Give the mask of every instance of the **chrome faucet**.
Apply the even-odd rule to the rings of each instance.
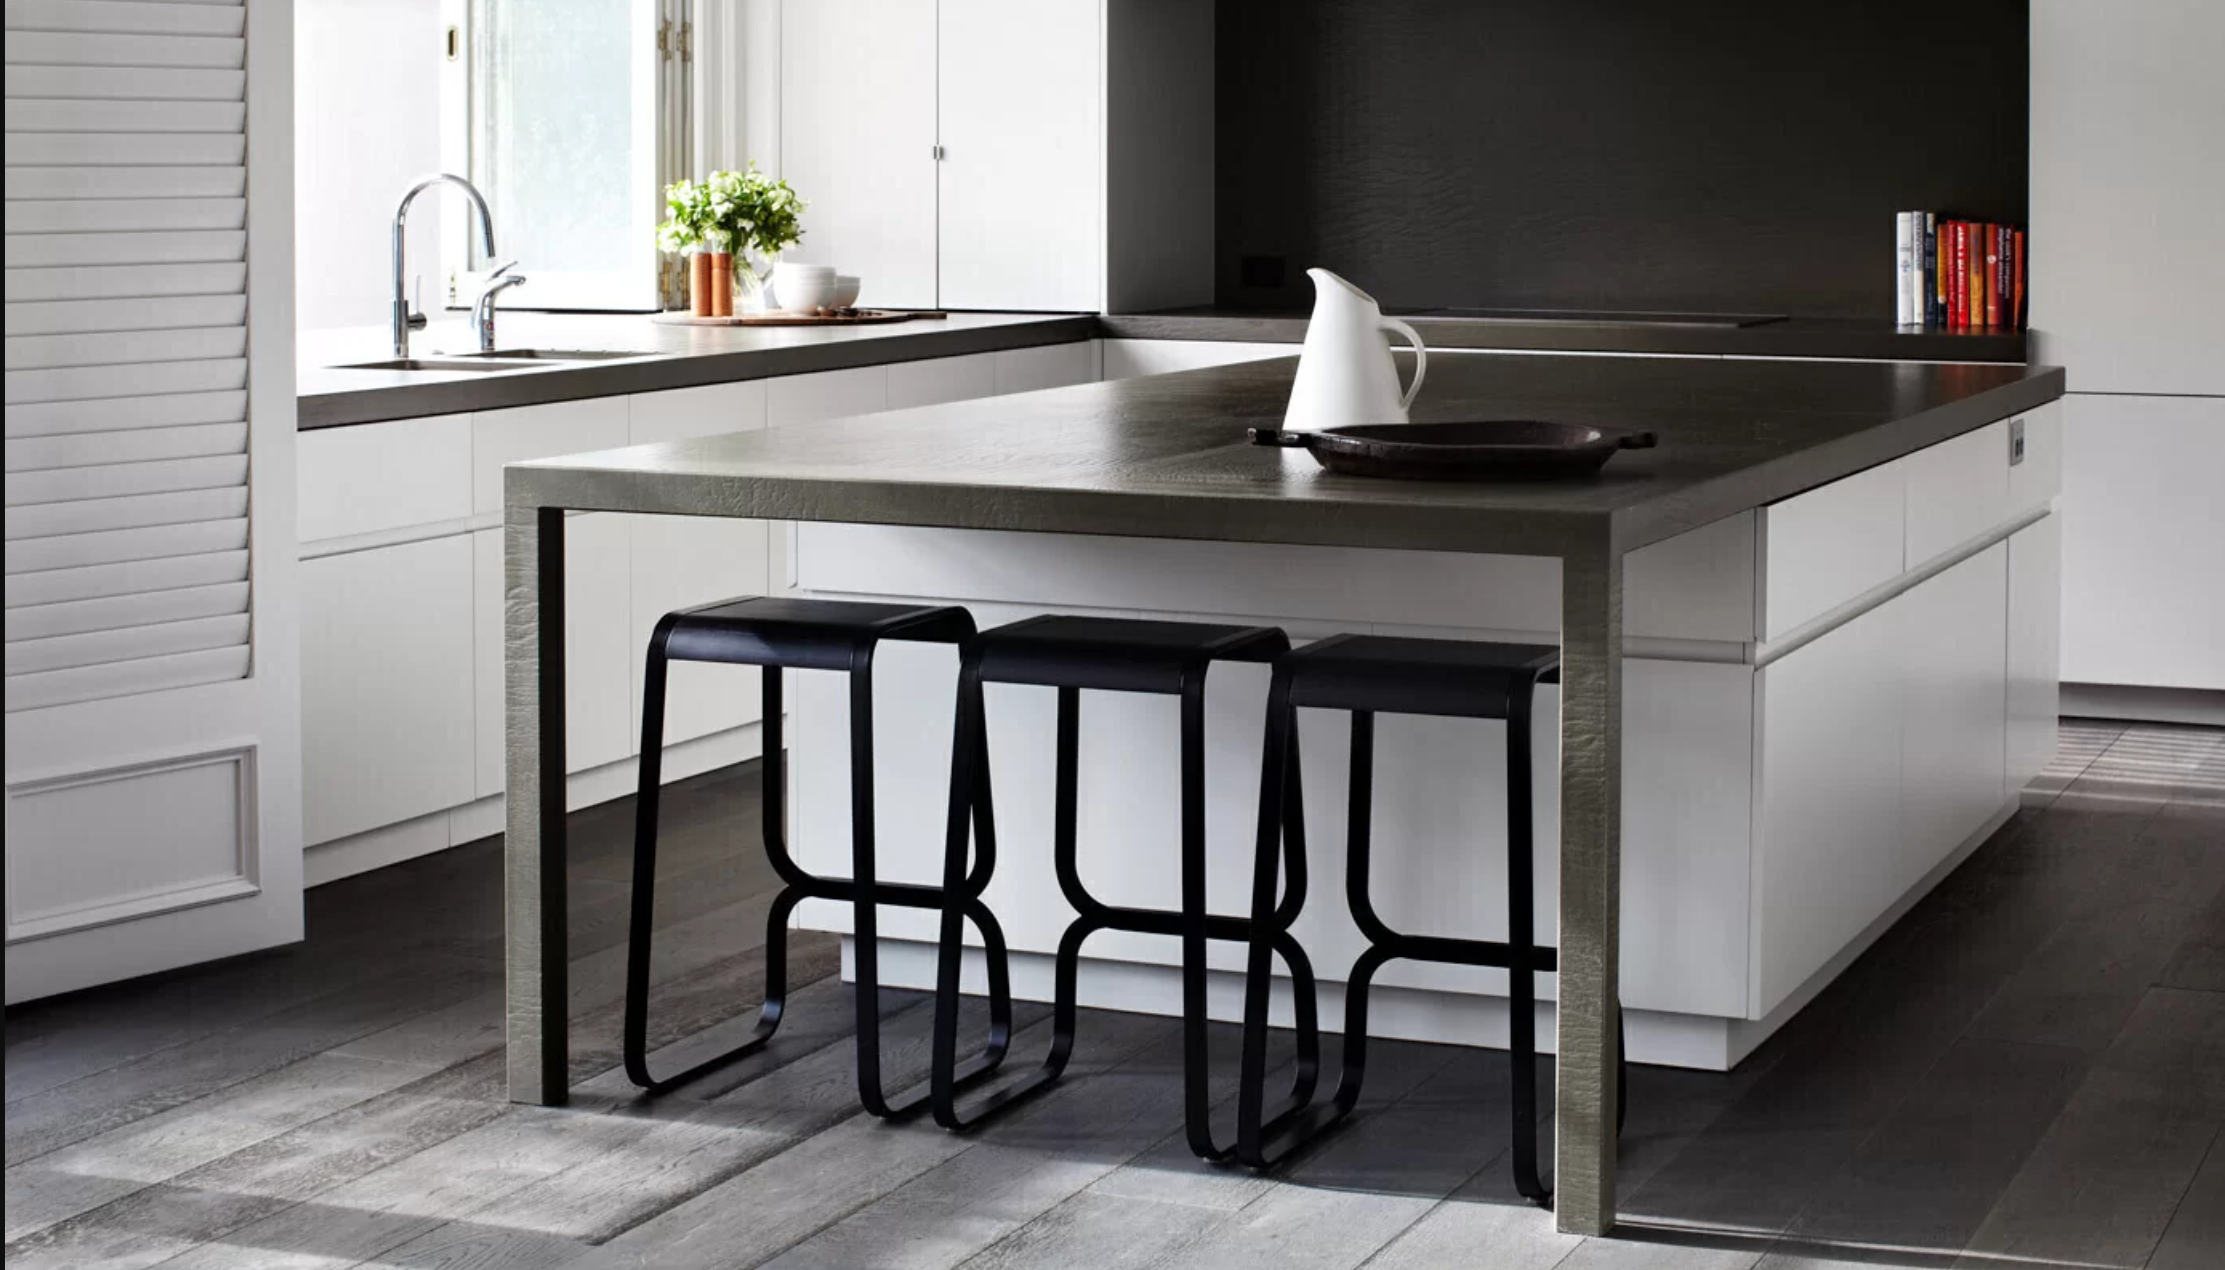
[[[458,186],[468,195],[479,216],[484,251],[491,257],[495,249],[491,217],[482,194],[467,180],[454,174],[439,173],[420,179],[402,197],[395,213],[392,230],[392,268],[393,272],[392,331],[395,357],[409,357],[409,335],[412,330],[424,328],[427,318],[414,310],[409,297],[405,296],[405,226],[407,213],[414,198],[432,185],[445,182]]]
[[[508,273],[518,263],[514,260],[495,268],[475,303],[474,316],[481,353],[495,352],[497,298],[500,292],[527,282],[525,275]]]

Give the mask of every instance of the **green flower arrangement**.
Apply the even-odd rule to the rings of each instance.
[[[695,247],[742,256],[757,255],[769,263],[802,238],[800,218],[809,205],[785,182],[760,173],[752,162],[744,172],[717,171],[700,183],[684,179],[665,188],[668,218],[657,230],[660,249],[676,253]]]

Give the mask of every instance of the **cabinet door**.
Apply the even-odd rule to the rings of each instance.
[[[309,846],[464,804],[473,798],[473,562],[470,538],[459,535],[307,560],[300,563],[304,828]]]
[[[1103,0],[940,0],[937,94],[942,155],[939,171],[940,305],[951,308],[1094,311],[1102,305],[1104,261]]]
[[[899,409],[982,398],[996,395],[995,354],[985,353],[896,363],[887,366],[887,409]]]
[[[767,382],[767,420],[770,426],[778,427],[824,419],[879,412],[889,408],[887,368],[877,366],[781,377]]]
[[[780,134],[781,173],[809,203],[806,238],[785,257],[794,261],[832,265],[861,279],[860,303],[877,306],[931,308],[936,306],[935,5],[914,0],[785,0],[781,7]]]
[[[2225,363],[2215,353],[2225,342],[2225,254],[2216,249],[2218,210],[2225,202],[2225,162],[2218,161],[2217,123],[2225,117],[2225,77],[2217,65],[2225,43],[2225,6],[2209,0],[2035,0],[2030,9],[2030,322],[2038,339],[2033,360],[2067,366],[2078,391],[2225,395]]]
[[[2225,467],[2225,398],[2155,397],[2074,394],[2064,399],[2062,678],[2065,682],[2225,690],[2225,533],[2225,502],[2218,497],[2215,474]]]
[[[566,518],[567,769],[575,773],[629,757],[636,749],[637,721],[631,710],[631,619],[627,517],[595,513]],[[477,794],[484,796],[502,792],[504,784],[503,530],[489,529],[473,533],[473,627]]]
[[[1895,896],[1915,884],[1983,825],[2004,804],[2006,727],[2004,685],[2006,673],[2007,546],[1997,544],[1911,589],[1887,607],[1899,620],[1902,705],[1902,807],[1901,856],[1893,873]]]
[[[1753,991],[1748,1017],[1763,1018],[1888,907],[1899,894],[1900,784],[1902,775],[1897,616],[1890,605],[1861,615],[1760,670],[1758,817],[1753,879]]]
[[[2007,721],[2007,796],[2019,793],[2052,761],[2057,746],[2061,615],[2061,517],[2052,515],[2015,534],[2008,542]]]
[[[767,590],[769,525],[765,521],[671,516],[630,516],[631,622],[628,659],[632,720],[641,718],[645,650],[657,620],[671,610],[735,596],[762,594]],[[766,415],[766,382],[760,380],[636,395],[629,402],[633,444],[642,444],[764,428]],[[762,706],[760,679],[754,669],[675,662],[669,670],[664,738],[668,745],[759,721]]]
[[[1282,357],[1296,357],[1301,346],[1292,344],[1217,341],[1112,339],[1102,341],[1102,379],[1108,381]]]
[[[308,542],[465,518],[472,514],[472,417],[460,414],[303,431],[297,444],[298,538]]]
[[[1019,393],[1093,382],[1099,379],[1099,348],[1097,340],[1002,351],[995,354],[994,391],[998,394]]]

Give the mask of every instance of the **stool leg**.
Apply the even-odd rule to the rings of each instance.
[[[1184,1056],[1185,1128],[1192,1152],[1207,1161],[1223,1158],[1229,1151],[1214,1142],[1210,1122],[1211,1099],[1208,1081],[1208,1036],[1206,797],[1203,673],[1193,668],[1183,676],[1180,709],[1180,835],[1182,1026]]]
[[[660,623],[651,639],[645,665],[642,740],[638,768],[635,851],[628,935],[627,985],[622,1035],[623,1065],[630,1081],[651,1093],[661,1093],[758,1050],[773,1036],[784,1012],[787,920],[802,893],[795,888],[778,835],[768,832],[765,845],[783,879],[791,883],[776,896],[768,914],[765,947],[766,994],[753,1035],[738,1046],[672,1075],[657,1077],[647,1063],[647,1012],[652,949],[656,853],[670,625],[669,620]],[[765,725],[764,798],[769,824],[777,820],[781,779],[778,668],[768,668],[767,721]]]
[[[1262,780],[1247,954],[1245,1008],[1239,1088],[1237,1158],[1252,1168],[1269,1168],[1280,1159],[1268,1147],[1311,1108],[1319,1071],[1318,995],[1308,958],[1288,931],[1303,905],[1306,882],[1302,795],[1295,715],[1287,673],[1277,671],[1270,688],[1262,762]],[[1297,1050],[1292,1088],[1282,1107],[1270,1118],[1264,1108],[1265,1057],[1272,982],[1272,955],[1280,951],[1291,967]],[[1287,869],[1289,882],[1280,901],[1276,899],[1278,866]],[[1317,1117],[1307,1122],[1306,1138],[1320,1126]]]
[[[957,1105],[958,1092],[995,1071],[1007,1052],[1011,1032],[1010,991],[1004,939],[992,913],[978,898],[993,874],[996,845],[985,726],[985,707],[978,650],[968,649],[962,656],[956,697],[951,782],[939,931],[937,981],[930,1088],[934,1120],[949,1130],[973,1129],[1001,1108],[1011,1106],[1046,1088],[1063,1070],[1066,1052],[1055,1039],[1050,1058],[1026,1076],[990,1093],[963,1113]],[[970,916],[982,931],[989,972],[992,1016],[990,1045],[976,1062],[961,1072],[956,1058],[963,923]],[[968,829],[972,830],[977,850],[976,867],[968,871]],[[1066,1048],[1071,1044],[1071,1028],[1066,1029]]]
[[[1535,1031],[1535,948],[1532,874],[1534,834],[1532,822],[1530,740],[1530,695],[1526,684],[1512,694],[1506,726],[1508,820],[1509,1010],[1509,1052],[1511,1083],[1512,1155],[1517,1191],[1537,1204],[1549,1204],[1552,1192],[1540,1180],[1537,1163],[1537,1061]]]

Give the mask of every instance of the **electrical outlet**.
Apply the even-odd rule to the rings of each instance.
[[[2014,466],[2021,464],[2024,459],[2026,450],[2025,431],[2025,420],[2020,417],[2010,420],[2009,431],[2009,465]]]

